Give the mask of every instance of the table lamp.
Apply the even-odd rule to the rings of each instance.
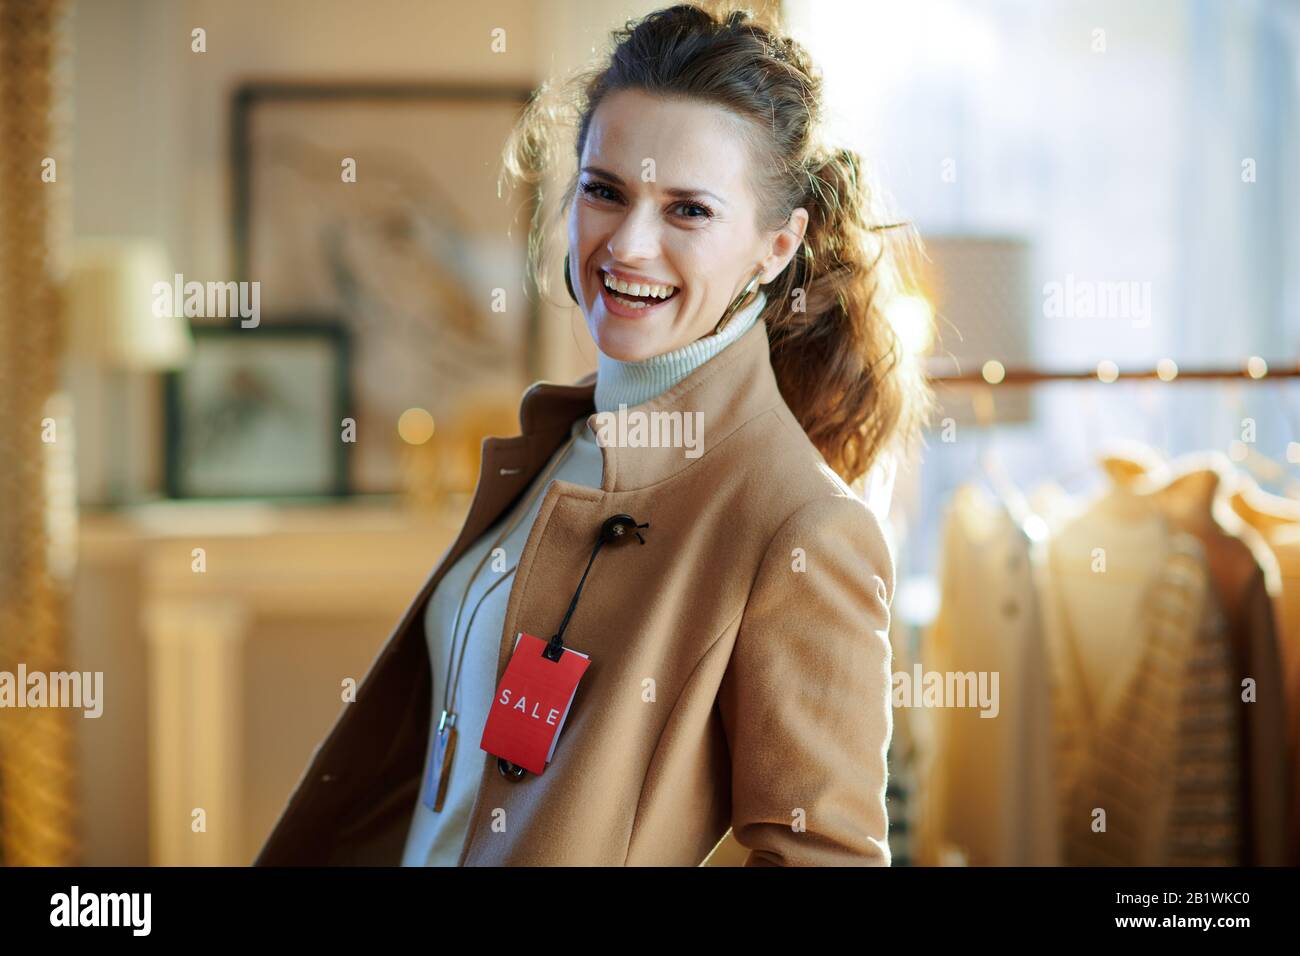
[[[120,505],[141,494],[138,460],[156,454],[159,441],[139,443],[138,422],[157,427],[156,391],[141,403],[140,376],[182,366],[193,350],[193,342],[186,319],[173,316],[170,307],[155,315],[153,287],[158,282],[172,283],[172,268],[163,245],[153,239],[124,237],[78,238],[73,247],[65,300],[65,338],[70,390],[75,394],[78,456],[83,460],[78,483],[83,504]]]

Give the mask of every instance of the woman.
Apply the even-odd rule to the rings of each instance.
[[[850,487],[892,446],[914,438],[929,415],[929,392],[880,312],[898,280],[898,262],[885,245],[854,153],[825,150],[817,141],[820,83],[801,47],[737,12],[720,20],[695,6],[678,4],[620,30],[609,64],[584,79],[577,135],[578,179],[570,190],[566,282],[599,348],[597,372],[571,385],[537,382],[522,396],[520,437],[485,439],[480,481],[462,531],[411,604],[351,703],[312,758],[257,864],[558,865],[697,865],[731,829],[749,865],[888,864],[885,757],[891,731],[889,621],[895,566],[879,521]],[[539,181],[555,123],[538,96],[506,152],[513,174]],[[574,674],[587,669],[540,711],[510,696],[522,671]],[[513,733],[531,734],[530,758]]]

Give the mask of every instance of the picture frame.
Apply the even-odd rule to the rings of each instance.
[[[303,316],[277,327],[194,326],[194,354],[185,368],[168,373],[164,380],[165,436],[165,488],[169,498],[310,499],[334,498],[349,495],[349,450],[354,446],[345,440],[344,421],[351,412],[348,335],[345,324],[333,318]]]
[[[338,316],[350,332],[353,406],[361,437],[351,456],[353,493],[387,495],[402,491],[404,447],[396,423],[407,409],[426,409],[441,428],[464,413],[464,396],[477,394],[518,395],[539,376],[540,308],[527,283],[527,227],[537,192],[530,187],[503,201],[497,183],[502,148],[532,92],[527,87],[396,82],[294,82],[245,82],[234,92],[232,112],[233,259],[239,281],[259,282],[264,325],[278,326],[318,312]],[[345,163],[351,163],[354,181],[346,182]]]

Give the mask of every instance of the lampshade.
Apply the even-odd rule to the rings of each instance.
[[[162,244],[145,238],[81,238],[74,243],[67,297],[67,351],[111,367],[136,371],[151,371],[177,367],[185,361],[192,349],[192,340],[186,319],[168,314],[160,317],[154,314],[152,289],[156,282],[172,282],[172,269]]]
[[[978,372],[988,360],[998,360],[1005,368],[1028,365],[1034,356],[1032,336],[1036,300],[1032,273],[1033,247],[1028,240],[1014,237],[931,235],[925,237],[925,250],[929,261],[921,267],[927,300],[933,303],[939,320],[940,343],[935,355],[927,359],[927,369],[933,373]],[[1033,394],[1031,389],[1011,388],[998,391],[994,413],[1000,422],[1026,422],[1032,415]],[[978,422],[973,392],[946,392],[942,395],[943,415],[961,423]]]

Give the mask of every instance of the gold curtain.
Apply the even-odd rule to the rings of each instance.
[[[61,48],[66,33],[64,0],[0,0],[0,669],[16,676],[20,662],[28,673],[64,670],[64,586],[52,576],[49,563],[47,479],[50,442],[71,439],[49,430],[47,402],[56,391],[62,347],[58,281],[64,240],[61,211],[66,205],[68,158],[58,139]],[[58,707],[0,709],[0,863],[7,865],[70,865],[75,863],[72,712]]]

